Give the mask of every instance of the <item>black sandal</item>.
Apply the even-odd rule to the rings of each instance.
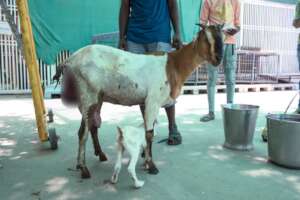
[[[175,135],[171,134],[173,135],[169,135],[169,137],[167,141],[167,144],[170,145],[178,145],[182,143],[182,138],[180,134]]]
[[[215,117],[214,113],[210,112],[199,119],[201,120],[199,121],[203,122],[207,122],[215,119]]]
[[[168,145],[178,145],[182,143],[182,138],[180,132],[178,130],[176,124],[175,126],[171,131],[170,129],[169,136],[167,142]]]

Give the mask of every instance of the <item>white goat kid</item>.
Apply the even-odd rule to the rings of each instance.
[[[134,181],[134,185],[136,188],[140,188],[144,185],[144,181],[139,180],[136,175],[136,165],[141,151],[145,149],[146,147],[146,142],[143,128],[136,128],[131,126],[127,126],[122,128],[118,127],[117,126],[118,131],[117,138],[117,159],[115,165],[113,174],[111,178],[111,182],[115,184],[118,180],[118,176],[121,170],[123,153],[127,150],[130,156],[130,159],[128,167],[128,171]]]
[[[72,102],[77,104],[82,115],[82,120],[80,128],[78,132],[79,140],[78,160],[77,166],[81,171],[82,178],[89,178],[90,174],[85,163],[85,146],[89,131],[91,132],[95,151],[95,155],[99,155],[99,159],[102,161],[106,160],[106,155],[102,152],[97,135],[97,130],[100,126],[101,122],[100,113],[103,102],[108,102],[116,104],[131,106],[132,105],[145,104],[145,110],[144,119],[146,130],[146,140],[147,146],[145,152],[146,164],[149,166],[148,173],[157,175],[158,171],[152,159],[152,149],[153,127],[154,122],[158,114],[160,107],[173,102],[180,94],[181,88],[188,76],[198,67],[205,63],[210,63],[216,66],[221,62],[223,55],[223,45],[221,27],[213,26],[203,27],[196,39],[179,50],[161,56],[147,55],[139,55],[113,48],[101,45],[91,45],[78,50],[59,67],[54,79],[59,80],[60,75],[64,72],[63,90],[62,97],[66,102]]]

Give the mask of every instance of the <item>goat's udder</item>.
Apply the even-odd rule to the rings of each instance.
[[[79,99],[78,98],[78,94],[77,87],[75,82],[75,78],[73,74],[67,71],[64,75],[63,88],[61,96],[62,100],[65,104],[72,105],[77,104]]]

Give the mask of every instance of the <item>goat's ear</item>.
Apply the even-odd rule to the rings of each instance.
[[[196,25],[200,27],[201,27],[202,30],[204,30],[208,27],[207,26],[203,24],[197,23]]]
[[[117,125],[117,129],[120,134],[122,134],[122,129],[118,126]]]

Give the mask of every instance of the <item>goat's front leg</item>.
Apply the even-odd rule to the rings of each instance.
[[[77,164],[76,168],[81,170],[81,177],[84,178],[90,178],[90,174],[88,168],[86,167],[85,160],[85,149],[86,143],[88,136],[88,132],[89,132],[87,124],[88,124],[88,121],[83,117],[80,128],[78,132],[79,144],[77,162]]]
[[[146,140],[145,159],[145,164],[147,165],[149,174],[157,174],[159,171],[155,165],[152,159],[152,144],[154,132],[154,122],[158,114],[159,110],[159,106],[156,101],[152,101],[148,99],[146,102],[145,106],[146,106],[145,112],[145,116],[144,121],[145,119],[146,133]]]

